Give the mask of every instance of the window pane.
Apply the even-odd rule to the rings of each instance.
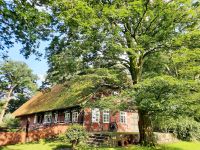
[[[71,121],[70,118],[70,113],[69,112],[65,112],[65,122],[70,122]]]
[[[73,112],[72,115],[72,122],[78,122],[78,112]]]
[[[92,122],[99,122],[100,120],[100,112],[98,108],[96,108],[92,110]]]
[[[120,115],[120,122],[122,123],[126,123],[127,119],[126,121],[127,118],[126,117],[126,112],[122,112],[121,110]]]
[[[55,115],[54,118],[54,123],[57,123],[58,121],[58,113],[53,114]]]
[[[104,110],[103,113],[103,123],[109,123],[110,119],[110,117],[109,110]]]

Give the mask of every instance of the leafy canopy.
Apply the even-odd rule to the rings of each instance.
[[[14,88],[14,93],[16,92],[22,91],[26,92],[26,90],[33,90],[36,88],[36,84],[37,76],[32,73],[32,71],[25,63],[16,61],[8,60],[9,61],[1,62],[0,65],[0,86],[1,92],[6,92],[10,90],[12,88]]]

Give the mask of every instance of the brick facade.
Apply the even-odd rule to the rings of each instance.
[[[102,131],[108,132],[106,131],[111,132],[113,131],[118,132],[135,132],[133,133],[139,132],[138,129],[138,117],[137,112],[133,112],[129,111],[126,112],[126,120],[128,120],[124,123],[123,124],[120,120],[120,112],[113,112],[109,111],[109,121],[105,123],[103,121],[103,112],[104,111],[100,110],[100,120],[97,122],[93,122],[92,119],[92,109],[90,108],[85,108],[84,110],[80,109],[79,111],[78,109],[79,114],[77,123],[82,124],[84,125],[87,131],[96,132],[104,132]],[[25,131],[27,127],[27,120],[29,123],[29,127],[28,125],[29,131],[30,131],[38,129],[45,127],[49,127],[61,124],[64,125],[69,125],[73,122],[71,121],[66,123],[64,120],[64,112],[67,110],[60,110],[62,111],[57,111],[59,115],[58,116],[58,121],[56,124],[54,121],[55,117],[54,116],[54,112],[52,112],[52,122],[50,123],[45,124],[43,123],[34,123],[35,114],[33,114],[25,116],[20,117],[21,125],[21,126],[24,130]],[[72,112],[74,111],[72,110],[71,110]]]
[[[76,109],[62,110],[52,111],[52,119],[51,123],[49,123],[45,124],[44,122],[40,123],[35,123],[35,114],[32,114],[20,117],[22,132],[18,132],[14,133],[10,132],[1,132],[0,135],[0,145],[6,145],[10,144],[23,143],[29,141],[36,141],[40,139],[53,137],[61,133],[64,133],[69,126],[73,123],[71,118],[70,122],[64,122],[65,115],[64,114],[66,111],[71,113],[75,111],[78,111],[78,121],[77,123],[81,124],[85,127],[88,132],[93,133],[99,132],[104,133],[114,132],[122,134],[138,134],[138,116],[137,112],[130,111],[126,111],[126,122],[122,123],[120,119],[120,111],[116,112],[113,112],[109,111],[109,119],[107,123],[103,122],[103,111],[99,109],[99,118],[98,122],[93,122],[92,119],[92,109],[90,108],[80,109],[74,108]],[[56,124],[54,121],[54,112],[58,112],[58,121]],[[45,115],[45,111],[44,113],[38,113],[37,115]],[[111,128],[114,123],[115,127],[115,129]],[[28,130],[27,127],[27,122],[28,124]]]
[[[109,123],[103,123],[103,113],[104,112],[100,111],[100,121],[96,123],[97,122],[92,122],[91,117],[92,119],[92,109],[90,108],[88,108],[84,110],[84,125],[87,130],[87,131],[96,132],[108,131],[111,132],[111,123],[116,124],[116,128],[118,128],[114,131],[119,132],[131,132],[138,133],[138,116],[137,112],[126,112],[127,116],[127,122],[125,123],[121,123],[120,120],[120,112],[116,112],[110,113],[110,119]]]
[[[61,133],[64,133],[67,129],[70,126],[64,125],[51,125],[53,126],[45,127],[41,128],[41,129],[29,131],[28,134],[25,132],[0,132],[0,146],[5,145],[21,143],[29,142],[34,141],[38,141],[39,139],[50,138],[54,137]]]

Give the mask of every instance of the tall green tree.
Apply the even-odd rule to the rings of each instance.
[[[22,62],[14,61],[8,60],[10,61],[1,62],[0,67],[0,83],[1,95],[1,99],[4,100],[4,104],[2,109],[1,110],[0,119],[0,123],[2,123],[3,118],[8,107],[10,101],[13,97],[17,96],[18,93],[29,93],[36,89],[37,86],[36,85],[37,76],[33,74],[31,69],[24,63]]]
[[[167,53],[178,50],[184,47],[191,49],[199,48],[199,8],[198,3],[192,3],[188,0],[166,1],[157,0],[119,1],[108,1],[103,1],[53,1],[51,5],[50,5],[56,28],[55,30],[57,34],[53,39],[47,51],[47,55],[49,59],[50,68],[48,77],[54,81],[63,81],[70,75],[76,74],[88,68],[99,68],[104,67],[109,68],[116,67],[120,67],[127,71],[131,77],[133,85],[139,84],[146,72],[143,70],[144,64],[152,60],[151,58],[159,53],[163,55],[164,52]],[[151,125],[147,118],[149,117],[148,113],[139,107],[138,108],[138,112],[140,117],[139,122],[140,138],[140,142],[149,140],[145,132]]]
[[[57,1],[52,2],[53,17],[57,25],[56,32],[58,36],[54,37],[47,52],[51,69],[49,71],[55,78],[56,74],[60,77],[66,76],[91,67],[109,67],[118,64],[123,65],[129,72],[132,78],[134,85],[140,81],[142,74],[143,65],[150,55],[159,51],[172,50],[177,49],[184,45],[185,41],[191,45],[192,39],[199,37],[198,27],[199,15],[199,7],[186,0],[170,1],[158,1],[140,0],[138,1],[101,1],[97,2],[85,1],[78,1],[66,2],[62,1],[56,2]],[[191,35],[189,39],[183,38],[189,34]],[[190,31],[194,31],[192,35]],[[182,45],[178,43],[184,43]]]

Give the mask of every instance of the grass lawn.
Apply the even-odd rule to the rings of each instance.
[[[200,150],[200,142],[177,142],[177,143],[162,145],[159,147],[155,148],[151,148],[138,146],[132,145],[127,147],[119,148],[99,148],[96,150]],[[0,150],[57,150],[68,147],[70,146],[68,144],[64,144],[60,142],[48,142],[46,143],[35,143],[25,144],[13,145],[2,147],[0,147]],[[90,148],[93,149],[95,148]]]

